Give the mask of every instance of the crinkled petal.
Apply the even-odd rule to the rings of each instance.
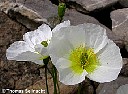
[[[29,44],[31,48],[32,47],[33,47],[38,44],[41,44],[42,41],[47,41],[51,39],[52,35],[52,34],[51,30],[49,26],[45,24],[43,24],[39,27],[37,27],[39,28],[35,30],[30,32],[25,33],[24,37],[23,35],[23,40]]]
[[[27,51],[19,54],[15,57],[14,56],[14,60],[19,61],[32,61],[37,59],[40,60],[38,59],[42,56],[38,54],[33,52]]]
[[[102,83],[107,82],[109,82],[115,80],[118,76],[118,75],[120,72],[121,68],[114,68],[113,66],[113,68],[102,66],[101,66],[97,67],[97,69],[92,73],[87,75],[87,77],[91,80]]]
[[[57,25],[56,26],[52,31],[54,33],[58,31],[59,31],[59,29],[63,27],[67,27],[70,26],[70,21],[68,20],[69,21],[64,21],[64,22]]]
[[[59,58],[57,61],[56,65],[55,66],[60,69],[68,68],[71,67],[71,64],[69,60],[64,58]]]
[[[56,63],[59,58],[63,57],[71,51],[72,48],[73,50],[73,47],[69,41],[70,40],[67,40],[66,36],[56,36],[58,37],[54,36],[53,36],[49,45],[48,46],[48,51],[51,58],[54,64]]]
[[[122,58],[120,52],[120,50],[118,46],[116,46],[116,45],[113,41],[109,40],[108,43],[104,48],[104,49],[101,50],[98,54],[99,61],[101,65],[101,66],[105,66],[113,68],[122,68],[122,63],[123,65],[122,61],[123,63]]]
[[[79,83],[83,81],[84,79],[85,81],[85,75],[86,77],[87,73],[84,69],[81,73],[81,74],[74,73],[71,68],[71,65],[69,60],[62,58],[60,58],[57,62],[55,66],[56,66],[56,67],[59,72],[59,81],[65,84],[66,85],[74,85]]]
[[[72,26],[66,29],[67,30],[68,38],[74,47],[80,46],[81,45],[85,45],[85,33],[83,27],[79,26]]]
[[[34,48],[33,50],[26,42],[22,41],[17,41],[12,44],[10,46],[7,50],[6,52],[6,56],[8,60],[15,60],[15,56],[16,57],[20,54],[24,52],[29,51],[34,52]]]
[[[100,50],[107,44],[108,38],[106,34],[106,29],[105,29],[98,25],[90,23],[86,23],[88,24],[83,24],[79,25],[79,27],[83,27],[84,28],[85,36],[85,43],[87,47],[92,48],[93,48],[95,53],[96,53]]]
[[[65,84],[66,85],[74,85],[79,83],[83,81],[84,79],[85,81],[85,77],[87,74],[84,70],[83,73],[79,74],[81,75],[75,74],[70,68],[66,68],[59,71],[59,81]]]
[[[41,55],[38,54],[33,52],[27,51],[22,53],[21,53],[17,55],[17,56],[10,59],[10,60],[23,61],[31,61],[37,64],[44,65],[43,62],[43,60],[40,60],[41,56]]]
[[[12,44],[10,46],[7,50],[6,52],[6,56],[8,60],[24,61],[31,61],[36,63],[39,64],[43,65],[43,60],[40,60],[41,55],[36,53],[35,50],[36,49],[31,48],[26,42],[22,41],[19,41],[15,42]]]
[[[57,32],[56,36],[60,36],[65,35],[69,41],[73,44],[74,47],[76,47],[80,45],[84,45],[90,48],[93,48],[95,53],[96,53],[100,50],[107,44],[108,38],[106,35],[106,30],[103,28],[101,26],[89,23],[85,24],[81,24],[76,26],[71,26],[63,28],[60,29],[59,32]]]
[[[128,84],[126,84],[121,86],[117,89],[117,93],[115,94],[128,94]]]
[[[69,39],[69,41],[73,46],[74,47],[81,46],[79,45],[84,45],[85,43],[85,33],[83,27],[75,26],[71,26],[63,28],[62,28],[58,31],[60,32],[54,33],[54,36],[58,37],[56,36],[60,37],[62,36],[65,37],[68,41]]]
[[[52,36],[52,32],[50,27],[48,25],[44,24],[42,24],[39,28],[38,26],[37,32],[40,32],[39,35],[42,41],[43,39],[43,41],[46,40],[50,40]]]

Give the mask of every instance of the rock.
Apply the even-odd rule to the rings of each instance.
[[[124,7],[128,7],[128,0],[119,0],[119,3]]]
[[[56,5],[52,4],[50,0],[18,0],[15,2],[23,4],[24,6],[36,12],[44,18],[46,18],[46,19],[50,17],[52,17],[56,15],[57,15],[57,9],[58,9]]]
[[[76,25],[86,23],[91,23],[98,24],[105,28],[106,28],[106,30],[108,37],[112,40],[121,48],[122,48],[124,44],[123,43],[121,39],[120,41],[120,38],[114,34],[111,30],[102,24],[97,20],[93,17],[86,15],[80,13],[72,9],[68,10],[68,8],[65,13],[64,20],[64,21],[69,20],[71,21],[71,25]]]
[[[0,2],[1,3],[18,3],[28,8],[29,9],[30,9],[36,12],[44,18],[47,18],[52,17],[56,15],[57,15],[57,6],[53,4],[52,4],[50,0],[3,0],[1,1]]]
[[[0,0],[0,3],[5,2],[16,2],[16,0]]]
[[[64,85],[63,83],[59,82],[60,92],[60,94],[77,94],[78,90],[78,84],[76,85]],[[89,80],[86,80],[82,82],[81,93],[82,94],[87,94],[85,93],[90,94],[94,94],[94,89],[92,85],[90,84]],[[30,90],[32,89],[37,90],[42,90],[40,89],[45,90],[46,93],[45,79],[46,78],[43,79],[38,81],[32,85],[25,89]],[[54,90],[53,81],[52,83],[52,79],[48,74],[48,82],[49,90],[49,94],[53,94]]]
[[[128,77],[128,58],[123,58],[123,64],[124,62],[123,67],[121,70],[120,75],[123,76]]]
[[[128,45],[125,46],[125,47],[128,53]]]
[[[71,6],[75,7],[78,11],[86,12],[85,13],[98,9],[104,8],[108,6],[110,6],[116,3],[118,0],[66,0],[69,4],[69,6],[73,7]]]
[[[77,86],[79,85],[71,86],[65,85],[59,82],[59,85],[61,94],[73,94],[73,91],[74,93],[77,89]],[[45,90],[45,94],[47,92],[46,89],[45,82],[45,78],[44,80],[40,80],[35,83],[31,86],[30,86],[27,88],[25,89],[32,90],[30,89],[38,90],[42,90],[40,89]],[[54,94],[54,87],[52,82],[52,78],[48,78],[49,94]],[[43,93],[42,92],[42,94],[43,94]]]
[[[28,29],[20,24],[12,20],[4,13],[0,11],[0,79],[0,86],[1,90],[3,88],[20,89],[23,89],[31,85],[35,82],[40,79],[40,75],[39,77],[40,71],[38,69],[38,65],[37,65],[33,63],[27,62],[22,62],[10,61],[6,59],[6,50],[9,46],[11,44],[16,41],[21,40],[22,40],[23,34],[28,31]]]
[[[5,12],[7,14],[13,19],[19,22],[20,23],[21,23],[31,30],[33,30],[40,26],[41,24],[45,23],[50,25],[50,23],[46,20],[50,18],[58,15],[57,12],[57,6],[53,4],[48,0],[30,0],[32,1],[26,0],[2,0],[4,1],[0,3],[0,10]]]
[[[86,78],[86,80],[82,82],[81,94],[94,94],[94,90],[93,85],[92,85],[90,80]],[[77,92],[73,93],[76,94],[77,94]]]
[[[112,30],[120,39],[121,40],[123,41],[125,45],[128,45],[128,26],[127,28],[128,22],[128,8],[123,8],[125,9],[119,9],[111,12],[112,26]]]
[[[21,39],[23,34],[29,30],[23,26],[19,24],[14,21],[13,21],[4,13],[0,11],[0,43],[1,51],[0,49],[1,53],[0,51],[0,57],[4,56],[5,50],[1,50],[4,49],[6,49],[10,44],[17,40],[20,40]]]
[[[21,23],[27,27],[28,28],[32,30],[33,30],[40,26],[41,24],[46,23],[47,23],[47,19],[46,19],[42,17],[36,12],[30,9],[29,9],[26,7],[20,4],[14,3],[4,2],[6,3],[0,3],[0,7],[1,11],[3,11],[7,14],[13,19],[19,22],[20,23]]]
[[[90,23],[99,24],[99,21],[92,17],[87,15],[85,15],[76,11],[73,9],[67,9],[66,11],[63,19],[64,21],[69,20],[71,21],[71,25],[76,25],[86,23]]]
[[[128,84],[128,78],[126,77],[118,77],[116,80],[108,83],[100,84],[97,89],[96,92],[96,94],[116,94],[117,90],[121,85]]]

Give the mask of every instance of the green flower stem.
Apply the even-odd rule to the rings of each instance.
[[[57,82],[58,94],[60,94],[60,90],[58,80],[57,81]]]
[[[52,63],[52,70],[49,69],[48,66],[47,66],[50,58],[49,57],[43,60],[45,65],[41,67],[43,68],[44,67],[45,68],[45,72],[46,84],[47,91],[48,93],[46,94],[49,94],[48,88],[47,77],[47,72],[49,72],[53,79],[54,89],[54,94],[60,94],[59,84],[58,83],[57,76],[57,72],[56,68]]]
[[[49,62],[49,58],[51,57],[46,57],[48,58],[43,59],[45,71],[45,82],[46,86],[47,94],[49,94],[48,82],[46,81],[48,80],[47,77],[48,73],[47,75],[48,66],[47,66]]]
[[[60,94],[60,90],[57,78],[57,71],[55,66],[53,66],[54,70],[56,83],[58,90],[58,94]]]
[[[52,71],[53,77],[54,89],[54,94],[57,94],[57,87],[56,89],[57,83],[56,85],[57,82],[56,75],[55,71],[56,73],[55,68],[55,66],[53,65]]]
[[[54,77],[54,76],[50,69],[47,67],[47,69],[51,76]]]
[[[53,64],[52,67],[52,71],[49,71],[51,70],[47,67],[48,72],[50,73],[53,79],[54,89],[54,94],[60,94],[59,83],[58,85],[57,75],[57,71],[55,66]],[[57,92],[57,90],[58,90],[58,91]]]
[[[45,78],[46,84],[47,94],[49,94],[48,84],[47,79],[47,63],[45,66]]]
[[[78,90],[77,94],[81,94],[81,92],[82,84],[80,82],[78,86]]]

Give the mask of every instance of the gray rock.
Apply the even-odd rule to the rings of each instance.
[[[15,42],[13,41],[20,40],[21,39],[23,34],[29,30],[20,24],[16,23],[16,22],[11,20],[6,14],[0,11],[0,46],[1,48],[0,51],[4,51],[2,50],[1,49],[6,49],[6,48],[9,44]],[[3,52],[0,52],[0,56],[2,56],[3,53],[3,57],[4,56]]]
[[[4,1],[0,3],[0,10],[3,11],[7,14],[12,18],[26,26],[28,28],[32,30],[36,29],[39,26],[44,23],[49,24],[47,21],[48,18],[52,17],[57,15],[57,6],[53,4],[48,0],[30,0],[32,1],[26,0],[19,0],[13,1],[15,0],[9,0],[11,1],[4,0]],[[15,2],[17,3],[12,3]]]
[[[0,0],[0,3],[5,2],[16,2],[16,0]]]
[[[64,16],[63,20],[70,20],[71,21],[71,25],[76,25],[84,23],[90,23],[99,24],[99,21],[92,17],[87,15],[82,14],[78,12],[73,9],[69,9],[71,10],[67,9]]]
[[[71,4],[71,6],[72,6],[79,10],[79,11],[83,10],[84,8],[86,11],[91,11],[102,8],[112,5],[118,1],[119,0],[65,0]],[[83,12],[84,12],[85,11],[83,11]],[[82,8],[83,8],[83,9],[82,9]],[[81,9],[81,10],[80,10],[80,9]]]
[[[124,7],[128,7],[128,0],[119,0],[119,3]]]
[[[4,13],[0,11],[0,86],[1,90],[3,88],[7,88],[22,89],[28,87],[28,86],[33,84],[35,82],[40,79],[39,75],[40,73],[38,69],[38,65],[37,65],[33,63],[28,62],[24,63],[25,62],[8,61],[6,58],[6,50],[9,46],[11,44],[16,41],[21,40],[23,36],[22,36],[26,31],[27,33],[28,29],[20,24],[12,20]],[[25,77],[28,75],[30,77]]]
[[[116,94],[117,90],[121,85],[128,84],[128,77],[118,77],[116,80],[108,83],[100,84],[97,89],[96,91],[97,93],[95,94]]]
[[[45,18],[48,18],[53,16],[57,14],[57,6],[53,4],[52,4],[50,0],[0,0],[0,3],[21,3],[19,4],[23,5],[28,8],[36,12],[40,15]]]
[[[20,3],[24,5],[26,7],[36,12],[44,18],[46,18],[46,19],[50,17],[52,17],[56,15],[57,15],[57,6],[51,3],[50,0],[16,0],[16,3]]]
[[[128,43],[125,47],[128,53]]]
[[[28,28],[32,30],[34,30],[35,29],[43,23],[47,23],[47,19],[46,19],[42,17],[37,13],[32,10],[27,8],[28,7],[24,7],[24,6],[20,4],[14,3],[4,2],[6,3],[0,3],[0,10],[4,12],[9,15],[12,19],[14,19],[20,23],[24,25]]]
[[[120,75],[123,76],[128,77],[128,58],[123,58],[123,64],[124,62],[123,67],[121,70]]]
[[[65,85],[59,82],[58,84],[59,84],[59,88],[60,88],[60,94],[77,94],[73,92],[77,91],[77,87],[78,87],[78,85],[72,85],[73,86]],[[42,79],[38,81],[37,82],[27,88],[28,90],[34,89],[34,90],[40,90],[40,89],[43,89],[46,90],[46,86],[45,86],[45,79]],[[52,81],[53,79],[50,77],[50,78],[48,78],[49,94],[54,94],[54,86]],[[23,93],[23,94],[26,94],[26,93]],[[44,93],[44,94],[46,94],[46,93]],[[40,93],[43,94],[43,93]],[[46,91],[45,92],[46,92]],[[39,93],[38,94],[39,94]]]
[[[123,41],[125,45],[128,45],[128,8],[123,8],[125,9],[119,9],[111,12],[112,27],[112,30],[120,39],[121,40]]]

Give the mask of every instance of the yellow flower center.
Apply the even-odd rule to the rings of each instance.
[[[72,67],[71,68],[74,72],[79,74],[83,72],[83,70],[85,70],[89,73],[92,73],[96,68],[98,64],[99,66],[99,61],[97,57],[92,48],[88,48],[88,49],[85,47],[81,45],[80,46],[72,50],[69,56],[69,60],[71,61],[71,65]]]

